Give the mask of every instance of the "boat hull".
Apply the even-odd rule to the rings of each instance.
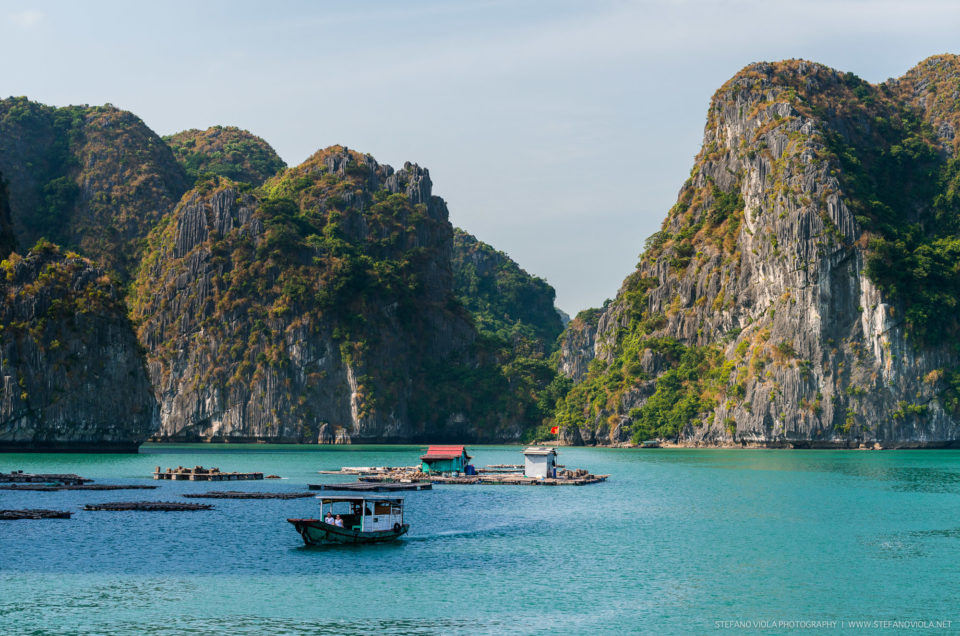
[[[408,531],[409,524],[398,524],[394,529],[381,531],[371,531],[365,532],[344,528],[329,524],[317,519],[287,519],[295,528],[307,545],[355,544],[376,543],[391,541],[397,539]]]

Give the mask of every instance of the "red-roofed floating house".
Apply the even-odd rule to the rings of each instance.
[[[426,474],[449,473],[466,473],[466,468],[471,458],[467,453],[465,447],[461,445],[455,445],[439,446],[435,445],[428,447],[427,453],[420,457],[422,463],[421,470]]]

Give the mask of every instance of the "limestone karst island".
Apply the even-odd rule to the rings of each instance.
[[[326,146],[298,166],[286,166],[267,142],[239,128],[218,126],[160,137],[134,114],[109,105],[52,107],[19,96],[0,101],[0,253],[3,257],[0,310],[0,448],[7,451],[134,451],[145,441],[326,443],[431,442],[521,443],[552,438],[569,445],[633,445],[649,439],[667,445],[820,448],[936,448],[960,444],[960,355],[957,350],[960,240],[960,164],[955,157],[960,123],[960,59],[943,54],[923,61],[903,76],[877,85],[806,60],[751,64],[719,88],[708,105],[702,147],[659,231],[647,239],[635,271],[628,272],[616,297],[569,320],[554,305],[554,289],[503,253],[450,224],[445,200],[433,194],[429,170],[411,162],[395,169],[352,147]]]

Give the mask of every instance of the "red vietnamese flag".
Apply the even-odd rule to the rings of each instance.
[[[559,428],[558,426],[554,426],[550,428],[550,433],[555,435],[558,434],[559,430]]]

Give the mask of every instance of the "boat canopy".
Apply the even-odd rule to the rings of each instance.
[[[371,501],[385,503],[389,503],[402,506],[404,499],[400,497],[374,496],[359,496],[339,495],[325,496],[317,497],[321,500],[321,504],[341,502],[351,502],[360,504],[366,501]]]
[[[321,514],[328,512],[342,517],[345,528],[356,531],[365,532],[387,531],[391,529],[395,530],[404,523],[403,518],[404,513],[403,498],[397,497],[357,496],[323,496],[318,497],[321,501]]]

